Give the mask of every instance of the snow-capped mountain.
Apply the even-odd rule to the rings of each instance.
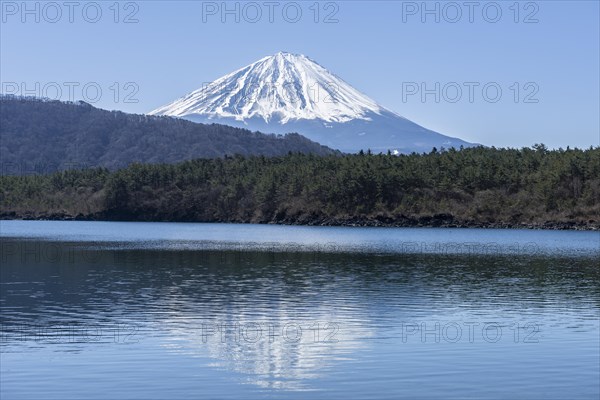
[[[297,132],[322,144],[348,152],[370,149],[374,152],[396,151],[400,152],[429,151],[433,147],[456,147],[473,145],[459,139],[448,137],[422,127],[384,108],[317,63],[305,56],[281,52],[262,59],[218,79],[169,104],[152,111],[150,115],[167,115],[204,123],[219,123],[256,130],[267,133],[282,133]]]

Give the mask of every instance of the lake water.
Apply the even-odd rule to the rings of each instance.
[[[360,398],[597,399],[600,395],[600,232],[466,229],[293,227],[262,225],[16,221],[1,221],[0,318],[0,395],[1,399],[214,398],[320,398],[337,399]]]

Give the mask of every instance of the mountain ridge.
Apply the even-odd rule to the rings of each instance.
[[[335,151],[296,134],[284,136],[271,135],[217,124],[203,125],[176,118],[129,114],[119,111],[102,110],[84,102],[65,102],[43,99],[0,95],[0,156],[2,160],[2,174],[46,173],[58,170],[94,167],[102,167],[114,170],[135,162],[152,163],[173,163],[198,158],[216,158],[238,154],[248,156],[253,155],[278,156],[293,152],[309,153],[322,155],[335,154]]]

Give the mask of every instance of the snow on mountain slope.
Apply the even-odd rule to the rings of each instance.
[[[204,87],[199,89],[172,103],[151,112],[150,114],[181,116],[196,114],[219,117],[232,117],[238,120],[260,117],[267,122],[277,119],[281,123],[299,119],[320,119],[327,122],[345,122],[356,118],[363,119],[366,113],[371,112],[380,113],[381,108],[376,102],[359,92],[315,62],[305,56],[279,52],[273,56],[266,57],[219,79]]]
[[[281,52],[272,56],[268,56],[223,77],[171,103],[152,111],[150,115],[165,115],[184,118],[197,122],[209,123],[213,122],[243,127],[269,133],[297,132],[311,139],[344,151],[353,152],[369,148],[374,151],[398,150],[402,152],[427,151],[434,147],[467,146],[471,144],[458,139],[450,138],[424,128],[384,108],[317,63],[305,56]]]

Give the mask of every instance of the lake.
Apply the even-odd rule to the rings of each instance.
[[[600,232],[472,229],[303,227],[238,224],[0,221],[1,252],[0,287],[1,324],[0,351],[0,398],[5,399],[47,399],[320,398],[337,399],[360,398],[597,399],[600,395]]]

